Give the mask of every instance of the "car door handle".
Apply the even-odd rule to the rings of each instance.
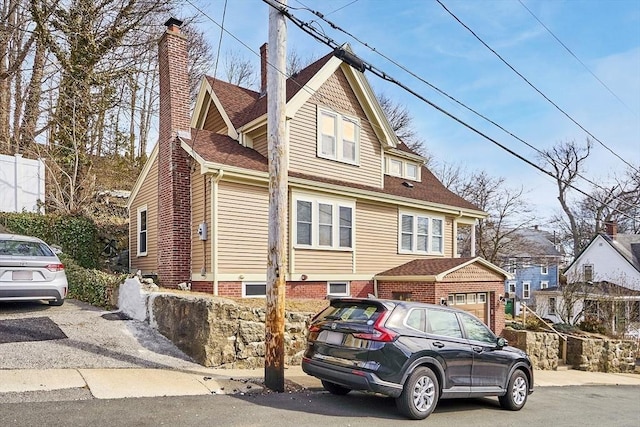
[[[443,348],[445,345],[443,343],[439,342],[435,342],[434,341],[433,346],[439,348]]]
[[[473,345],[472,350],[477,353],[481,353],[483,350],[483,348],[479,346],[474,346]]]

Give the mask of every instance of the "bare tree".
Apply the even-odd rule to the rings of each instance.
[[[413,121],[414,119],[407,107],[393,100],[383,93],[376,94],[376,96],[381,107],[398,138],[402,141],[411,149],[424,157],[428,156],[424,140],[418,134]]]
[[[226,80],[232,84],[250,89],[255,87],[258,81],[256,69],[252,62],[242,57],[237,51],[227,51],[224,61],[224,68],[226,75]]]
[[[529,204],[525,197],[525,190],[521,188],[511,188],[507,186],[504,178],[490,176],[486,171],[480,171],[469,173],[460,166],[444,163],[439,167],[434,168],[434,172],[445,186],[455,193],[469,201],[488,214],[487,218],[478,221],[476,228],[476,252],[491,262],[500,263],[502,258],[513,252],[522,252],[524,241],[519,231],[532,225],[535,221]],[[460,245],[464,255],[470,253],[470,236],[463,233]]]
[[[592,143],[588,138],[584,147],[579,146],[575,141],[569,141],[561,142],[555,145],[550,149],[541,151],[540,157],[545,164],[551,167],[551,171],[556,180],[558,192],[558,200],[566,217],[566,229],[570,234],[572,242],[571,248],[574,255],[578,254],[586,243],[581,237],[580,226],[579,222],[569,200],[571,185],[575,184],[576,180],[583,171],[585,162],[589,155],[592,147]]]

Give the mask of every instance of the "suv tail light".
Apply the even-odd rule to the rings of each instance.
[[[57,264],[50,264],[46,266],[47,269],[52,272],[56,272],[63,271],[64,269],[64,265],[60,263],[55,263]]]
[[[395,340],[397,336],[396,333],[388,329],[383,326],[391,311],[385,311],[376,321],[373,326],[373,333],[354,333],[353,336],[360,339],[383,342],[390,342]]]

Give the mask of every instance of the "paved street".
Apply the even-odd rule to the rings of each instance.
[[[129,399],[0,404],[0,425],[7,427],[43,425],[52,426],[156,426],[160,425],[181,426],[313,426],[347,426],[386,427],[390,425],[414,425],[491,427],[500,426],[552,426],[557,427],[580,426],[636,427],[640,424],[640,387],[616,386],[583,386],[579,387],[546,387],[537,389],[521,412],[511,412],[500,409],[496,399],[442,401],[432,415],[425,422],[405,420],[399,416],[392,399],[358,393],[340,397],[323,392],[310,392],[256,395],[171,397]]]

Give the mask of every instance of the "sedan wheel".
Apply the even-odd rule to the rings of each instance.
[[[400,412],[409,418],[414,419],[423,419],[429,416],[434,410],[438,400],[439,394],[439,388],[437,379],[434,373],[428,368],[424,367],[420,367],[415,370],[407,380],[404,386],[402,394],[395,401]]]
[[[512,375],[509,381],[506,394],[499,397],[499,402],[504,409],[515,411],[520,410],[525,405],[528,394],[528,381],[525,375],[521,370],[517,370]]]

